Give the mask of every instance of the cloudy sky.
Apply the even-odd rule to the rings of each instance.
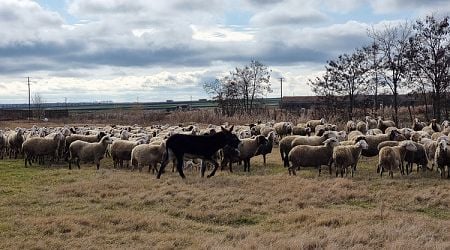
[[[0,0],[0,103],[27,103],[26,77],[31,76],[32,93],[38,93],[48,102],[63,102],[66,96],[69,102],[107,100],[118,102],[153,101],[198,99],[207,97],[202,88],[204,82],[222,76],[237,66],[243,66],[253,59],[259,60],[272,70],[272,81],[274,92],[269,96],[279,96],[279,77],[283,76],[286,80],[283,88],[285,95],[307,95],[312,94],[305,82],[321,72],[325,62],[339,54],[348,52],[369,42],[366,31],[370,27],[382,27],[388,23],[406,19],[413,20],[431,13],[448,15],[450,8],[450,1],[445,0],[222,0],[36,0]]]

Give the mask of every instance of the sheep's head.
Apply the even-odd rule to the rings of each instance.
[[[335,138],[330,138],[326,140],[323,143],[325,146],[333,148],[334,147],[340,145],[339,141]]]
[[[442,123],[442,125],[445,129],[446,128],[450,126],[450,122],[448,120],[444,120]]]
[[[320,121],[321,124],[325,124],[326,121],[325,118],[321,118]]]
[[[447,140],[441,140],[440,142],[439,140],[438,146],[441,151],[447,152]]]
[[[417,151],[417,147],[415,146],[414,142],[413,142],[410,140],[406,140],[404,141],[403,141],[399,144],[400,146],[405,148],[408,151],[414,152]]]
[[[97,140],[100,141],[105,135],[106,137],[106,133],[102,131],[98,133],[97,136]]]
[[[113,142],[113,141],[110,137],[110,136],[105,135],[101,140],[100,142],[104,144],[112,144]]]
[[[262,135],[260,135],[255,138],[257,142],[258,145],[266,145],[268,141],[267,138]]]
[[[361,148],[365,150],[366,149],[368,149],[368,145],[369,146],[364,137],[363,139],[362,139],[358,141],[357,141],[355,145],[356,145]]]

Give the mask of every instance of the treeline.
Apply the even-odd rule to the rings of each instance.
[[[373,43],[357,49],[352,54],[343,54],[334,59],[327,62],[324,74],[314,79],[309,79],[309,84],[313,91],[327,103],[329,107],[336,107],[335,103],[345,100],[345,108],[348,119],[353,119],[355,108],[355,100],[358,95],[373,95],[374,110],[378,109],[380,103],[377,98],[380,92],[386,92],[391,94],[393,99],[394,119],[398,124],[398,95],[403,92],[420,97],[425,104],[425,119],[435,118],[440,120],[444,117],[448,119],[449,107],[448,103],[450,55],[450,30],[447,16],[442,18],[431,15],[423,19],[419,19],[412,23],[406,22],[395,25],[387,25],[382,29],[371,28],[367,33]],[[428,110],[430,104],[432,109]]]

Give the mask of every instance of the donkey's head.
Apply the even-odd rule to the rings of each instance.
[[[222,131],[225,136],[225,144],[233,148],[237,148],[240,143],[240,141],[236,134],[233,134],[232,131],[234,127],[233,125],[228,131],[226,128],[222,127],[221,128]]]

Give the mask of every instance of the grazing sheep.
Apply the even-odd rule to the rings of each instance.
[[[357,130],[357,125],[353,120],[349,120],[346,124],[346,129],[347,133],[351,133],[349,132],[353,131]]]
[[[354,145],[349,145],[347,146],[341,145],[334,147],[333,152],[333,161],[335,165],[336,169],[336,178],[340,172],[342,178],[345,170],[346,176],[348,173],[348,167],[351,166],[351,176],[353,177],[356,170],[356,166],[358,162],[360,156],[363,149],[367,149],[368,145],[364,138],[360,136]]]
[[[31,167],[32,163],[31,160],[35,157],[41,157],[50,156],[53,160],[59,156],[59,148],[64,145],[60,142],[64,140],[64,136],[60,133],[55,133],[51,138],[35,137],[29,139],[25,141],[22,145],[22,150],[24,154],[25,158],[25,168],[28,162]],[[42,162],[43,164],[43,159]]]
[[[284,136],[291,135],[292,133],[292,123],[288,122],[280,122],[274,124],[274,128],[277,134],[280,138],[280,139],[284,137]],[[261,128],[261,132],[262,134],[262,130]],[[267,136],[266,134],[265,136]]]
[[[100,160],[103,159],[108,145],[112,143],[112,141],[109,136],[104,136],[99,142],[95,142],[91,143],[80,140],[77,140],[71,143],[69,147],[70,158],[69,161],[69,169],[71,169],[71,164],[74,159],[77,159],[76,164],[77,162],[78,169],[80,169],[80,161],[89,162],[93,162],[96,164],[97,170],[99,170]]]
[[[361,133],[366,134],[368,130],[368,127],[366,122],[360,121],[356,124],[356,130],[360,131]]]
[[[338,140],[334,138],[326,139],[321,146],[300,145],[293,147],[291,151],[289,152],[288,159],[291,164],[292,165],[288,167],[289,175],[296,175],[295,168],[306,167],[314,167],[318,168],[320,176],[321,170],[321,166],[326,165],[330,166],[332,158],[333,148],[339,144]]]
[[[262,135],[266,137],[272,132],[275,131],[275,128],[266,126],[262,128],[261,127],[260,134],[261,135]]]
[[[273,131],[269,133],[269,135],[265,138],[267,139],[267,143],[265,145],[261,145],[258,149],[255,155],[255,156],[260,155],[264,156],[263,157],[263,162],[265,167],[266,163],[266,155],[271,153],[273,148],[274,141],[276,136],[274,131]]]
[[[14,158],[17,159],[17,155],[20,153],[24,139],[23,135],[24,131],[20,128],[17,128],[16,131],[10,133],[7,138],[7,143],[9,150],[9,156],[11,159],[13,154],[14,156]]]
[[[244,163],[244,172],[248,171],[249,173],[250,171],[250,159],[257,154],[258,151],[261,146],[265,146],[266,145],[268,141],[267,140],[263,135],[260,135],[253,138],[242,139],[241,142],[238,147],[239,153],[239,160],[242,160]],[[224,158],[221,164],[223,166],[229,163],[230,168],[230,172],[232,172],[232,165],[233,161],[231,160],[235,157],[227,155],[224,154]],[[225,153],[228,152],[227,150]]]
[[[450,154],[448,149],[447,140],[441,140],[438,144],[438,148],[437,148],[434,156],[437,167],[440,172],[441,179],[442,178],[444,178],[445,174],[445,169],[447,166],[447,178],[450,179]]]
[[[382,120],[382,118],[380,117],[378,117],[377,128],[384,132],[385,134],[385,130],[389,127],[396,127],[396,125],[394,121],[390,120]]]
[[[384,171],[388,171],[392,179],[393,177],[393,170],[398,168],[403,172],[402,168],[402,164],[405,157],[407,151],[416,151],[417,149],[413,142],[409,140],[405,140],[407,141],[403,141],[397,146],[389,147],[389,146],[381,148],[379,155],[379,159],[377,167],[377,173],[380,173],[381,178]]]
[[[310,128],[311,130],[311,132],[315,133],[315,129],[317,125],[321,125],[325,124],[325,120],[326,119],[322,118],[319,120],[309,120],[306,124],[306,126]]]
[[[131,158],[131,153],[134,147],[138,146],[137,145],[143,144],[146,142],[144,140],[132,141],[125,140],[119,139],[121,140],[116,140],[111,144],[110,149],[110,153],[113,160],[113,166],[114,168],[118,167],[119,164],[122,169],[123,167],[123,160],[127,161],[127,166],[126,166],[128,169],[128,162]]]
[[[422,137],[421,133],[417,132],[419,131],[415,131],[411,133],[411,137],[410,138],[412,141],[419,142],[421,141]]]
[[[149,166],[148,172],[152,171],[154,174],[157,170],[157,164],[162,162],[165,151],[165,142],[163,142],[159,145],[140,144],[134,147],[131,153],[131,163],[133,167],[133,171],[137,167],[141,171],[144,166]]]

